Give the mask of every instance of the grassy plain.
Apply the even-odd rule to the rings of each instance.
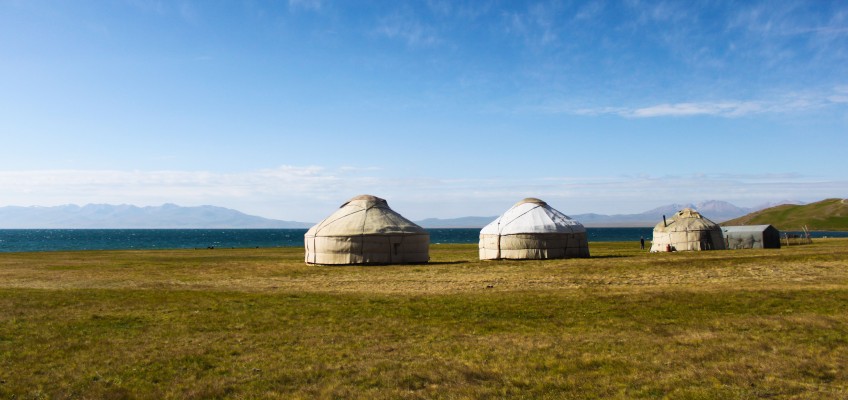
[[[590,243],[591,259],[479,262],[474,245],[433,245],[430,265],[322,267],[304,265],[300,248],[20,253],[0,254],[0,398],[27,399],[50,398],[446,398],[779,398],[837,399],[848,397],[848,239],[822,239],[810,245],[771,250],[740,250],[692,253],[650,254],[638,251],[638,243]]]

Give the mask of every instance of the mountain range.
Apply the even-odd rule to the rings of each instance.
[[[665,216],[669,216],[684,208],[692,208],[697,210],[708,218],[717,223],[746,215],[752,212],[768,208],[780,204],[804,204],[800,201],[788,200],[763,204],[752,208],[740,207],[724,201],[713,200],[692,204],[669,204],[637,214],[622,214],[608,215],[591,213],[568,215],[588,227],[652,227]],[[415,222],[425,228],[480,228],[494,220],[498,216],[489,216],[485,217],[466,217],[450,219],[441,219],[431,218]]]
[[[246,214],[232,209],[207,205],[203,206],[185,207],[172,204],[142,207],[131,205],[88,204],[83,206],[67,205],[48,207],[33,206],[29,207],[12,206],[0,207],[0,229],[182,229],[205,228],[255,229],[264,228],[291,229],[311,227],[314,223],[270,219]],[[693,204],[670,204],[637,214],[625,214],[607,215],[591,213],[569,216],[589,227],[649,227],[655,225],[664,215],[669,216],[685,207],[696,209],[715,222],[719,223],[779,204],[804,204],[797,201],[785,201],[748,208],[738,207],[727,202],[714,200]],[[471,216],[451,219],[430,218],[414,222],[425,228],[481,228],[498,216]]]
[[[269,219],[250,215],[231,209],[206,205],[204,206],[184,207],[173,204],[142,207],[131,205],[88,204],[84,206],[70,205],[47,207],[20,207],[14,206],[0,207],[0,229],[118,229],[122,228],[149,229],[240,228],[309,228],[312,224],[307,223]]]

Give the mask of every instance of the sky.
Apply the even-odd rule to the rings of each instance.
[[[498,215],[524,197],[540,197],[564,213],[639,213],[665,204],[721,200],[745,207],[786,200],[810,202],[848,194],[848,3],[841,1],[524,1],[141,0],[0,0],[0,206],[50,206],[66,204],[215,205],[269,218],[316,222],[355,195],[370,194],[385,198],[391,207],[410,219]]]

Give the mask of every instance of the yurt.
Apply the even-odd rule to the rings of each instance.
[[[691,208],[686,208],[673,215],[668,221],[664,216],[662,221],[657,224],[653,231],[653,237],[651,252],[707,250],[722,250],[726,249],[722,234],[721,227]]]
[[[589,251],[586,230],[583,225],[550,206],[543,201],[535,198],[526,198],[515,204],[502,215],[480,230],[479,255],[480,260],[503,259],[540,259],[589,257]]]
[[[747,226],[728,226],[722,227],[724,241],[727,249],[778,249],[781,247],[780,238],[780,233],[773,225],[751,225]]]
[[[361,195],[351,199],[328,217],[308,230],[305,235],[306,262],[312,264],[373,264],[426,263],[429,259],[429,234],[424,229],[392,210],[384,199],[369,195]]]

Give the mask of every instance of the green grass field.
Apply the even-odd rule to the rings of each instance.
[[[821,239],[810,245],[779,249],[650,254],[638,251],[638,243],[591,243],[591,259],[479,262],[474,245],[432,245],[430,265],[327,267],[305,265],[301,248],[21,253],[0,254],[0,398],[23,399],[55,398],[106,399],[139,398],[445,398],[680,398],[774,398],[845,399],[848,392],[848,239]]]

